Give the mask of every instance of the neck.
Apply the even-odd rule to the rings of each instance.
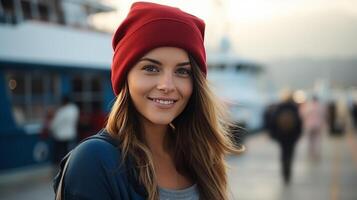
[[[166,125],[160,125],[154,124],[145,119],[142,120],[143,136],[148,146],[149,147],[153,154],[160,154],[167,153],[167,136],[167,132],[168,126]]]

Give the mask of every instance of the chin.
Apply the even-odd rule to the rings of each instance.
[[[147,120],[153,124],[158,125],[167,125],[173,121],[173,119],[167,120],[169,119],[158,119],[160,118],[150,119],[150,118]]]
[[[157,125],[167,125],[172,122],[175,118],[176,117],[170,116],[164,116],[156,115],[154,116],[144,116],[145,119],[151,123]]]

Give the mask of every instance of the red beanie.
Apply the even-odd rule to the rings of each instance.
[[[195,60],[198,64],[202,72],[206,75],[207,71],[205,50],[204,45],[204,32],[205,26],[204,21],[190,14],[184,12],[177,8],[163,5],[145,2],[135,2],[132,6],[130,11],[126,18],[118,28],[114,34],[112,44],[114,51],[111,73],[111,79],[114,92],[117,96],[122,88],[123,81],[126,79],[126,74],[137,61],[139,59],[152,49],[164,46],[177,47],[186,50]]]

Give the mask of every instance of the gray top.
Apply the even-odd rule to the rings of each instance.
[[[159,187],[159,192],[160,200],[199,200],[199,194],[198,189],[196,184],[193,185],[187,188],[180,190],[168,189]]]

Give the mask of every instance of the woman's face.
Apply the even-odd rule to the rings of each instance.
[[[171,47],[160,47],[152,50],[142,57],[128,73],[128,85],[131,98],[137,110],[144,119],[154,124],[162,125],[166,125],[173,121],[184,109],[191,96],[193,87],[191,73],[191,67],[188,55],[185,51],[179,48]]]

